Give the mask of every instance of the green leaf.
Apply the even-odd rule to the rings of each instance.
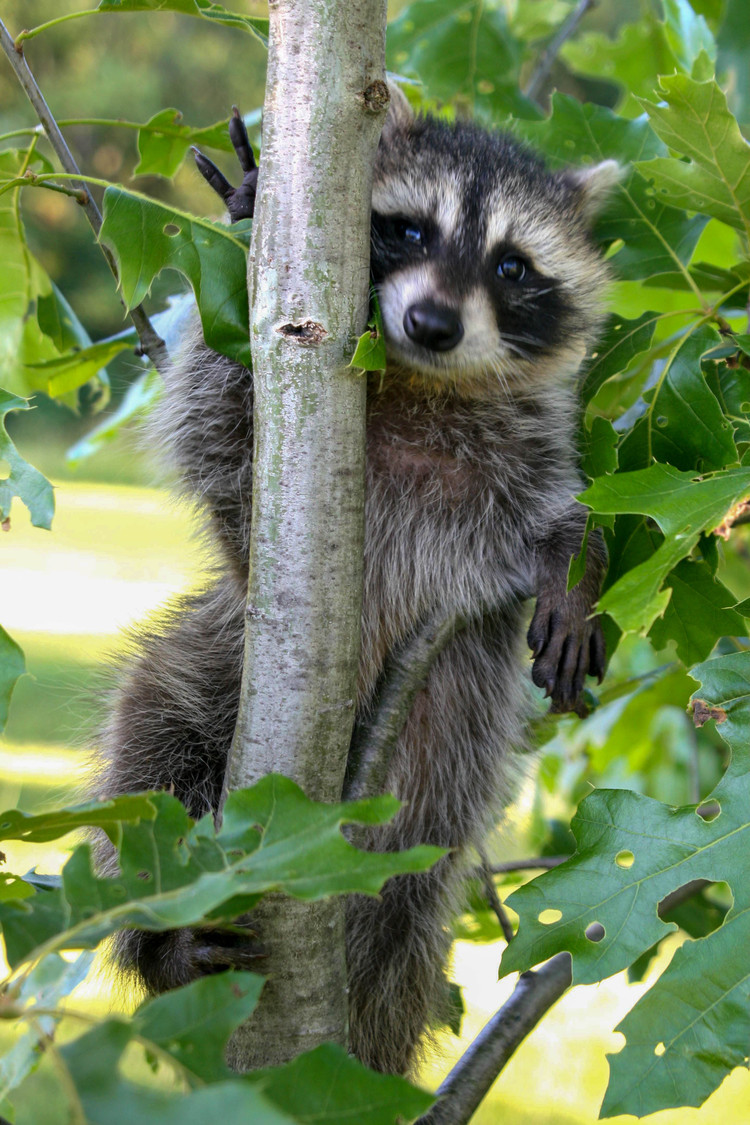
[[[69,1087],[74,1088],[87,1121],[101,1125],[123,1125],[123,1121],[142,1122],[157,1122],[161,1125],[206,1125],[206,1121],[251,1122],[255,1125],[295,1125],[294,1119],[274,1107],[262,1092],[245,1078],[237,1078],[192,1091],[185,1096],[153,1085],[141,1085],[124,1076],[120,1068],[121,1057],[132,1042],[134,1028],[123,1020],[110,1019],[59,1049],[60,1063],[69,1071]],[[212,985],[219,979],[211,977]]]
[[[703,939],[684,944],[654,986],[616,1029],[626,1036],[625,1049],[610,1058],[610,1082],[602,1110],[603,1117],[625,1112],[640,1114],[677,1105],[700,1105],[734,1066],[746,1065],[750,1017],[750,988],[743,951],[750,937],[747,895],[734,852],[747,836],[747,750],[750,738],[750,654],[744,653],[715,659],[694,669],[692,675],[703,684],[693,698],[701,701],[704,715],[714,711],[719,732],[732,749],[732,767],[713,795],[720,805],[720,815],[705,826],[716,842],[704,843],[702,854],[695,856],[699,866],[709,863],[722,868],[735,898],[723,924]],[[709,859],[712,847],[722,853]]]
[[[7,476],[0,475],[0,522],[9,519],[12,499],[17,496],[29,510],[33,526],[49,529],[54,513],[54,495],[52,485],[42,474],[21,457],[5,428],[5,415],[11,410],[26,410],[30,408],[28,402],[0,388],[0,470],[7,463]]]
[[[24,654],[20,647],[0,625],[0,733],[4,729],[8,716],[10,701],[16,682],[26,671]]]
[[[154,821],[158,810],[148,795],[131,794],[104,801],[97,800],[80,805],[32,815],[15,808],[0,814],[0,840],[18,840],[30,843],[42,843],[57,839],[82,827],[98,827],[111,834],[122,823],[136,823],[141,820]]]
[[[132,351],[132,344],[127,341],[118,340],[109,342],[102,342],[35,364],[29,364],[28,367],[46,377],[48,393],[53,397],[60,397],[90,381],[113,359],[124,351]]]
[[[173,178],[191,145],[206,146],[229,152],[233,150],[228,133],[228,122],[224,120],[207,127],[195,128],[181,124],[182,115],[177,109],[167,108],[156,114],[139,130],[137,144],[140,159],[133,175],[157,175]]]
[[[181,804],[165,792],[130,799],[130,805],[121,798],[107,806],[84,806],[67,814],[45,814],[49,821],[12,811],[0,818],[0,838],[52,838],[75,821],[101,825],[111,838],[119,838],[119,875],[103,879],[92,872],[90,846],[78,846],[64,867],[61,888],[41,892],[29,899],[0,902],[0,918],[9,962],[14,966],[40,949],[92,948],[107,935],[128,924],[155,931],[193,924],[205,917],[232,920],[238,897],[247,910],[263,892],[281,891],[306,902],[345,892],[375,894],[391,875],[430,868],[445,850],[424,846],[397,853],[364,852],[352,846],[340,832],[346,823],[380,824],[393,817],[400,803],[388,796],[338,806],[311,802],[292,781],[271,774],[249,789],[229,794],[221,830],[217,834],[209,816],[194,825]],[[113,826],[112,817],[122,808],[132,821]],[[144,815],[134,822],[132,813]]]
[[[20,207],[21,191],[17,188],[0,195],[0,323],[0,383],[10,391],[25,397],[38,389],[46,389],[44,382],[36,385],[25,364],[52,358],[58,353],[53,341],[41,328],[36,316],[38,301],[51,297],[53,292],[50,279],[30,252],[26,239]],[[26,152],[14,149],[0,153],[0,184],[16,179],[25,166]],[[0,456],[6,456],[0,449]]]
[[[567,65],[577,74],[594,76],[619,84],[628,95],[642,96],[654,93],[658,74],[671,73],[675,68],[675,58],[666,40],[663,24],[651,16],[639,21],[618,26],[616,39],[600,32],[590,32],[569,40],[563,45],[560,55]]]
[[[645,467],[654,459],[671,464],[682,470],[694,468],[700,471],[719,469],[738,460],[732,425],[724,416],[720,403],[710,389],[702,372],[701,361],[704,355],[722,342],[717,330],[705,325],[680,339],[661,368],[656,386],[645,392],[642,398],[649,406],[623,442],[620,451],[620,466],[629,469]]]
[[[200,312],[205,341],[209,346],[245,364],[250,365],[249,324],[246,275],[250,220],[229,227],[198,218],[175,210],[139,194],[110,186],[104,194],[104,222],[99,237],[110,247],[118,262],[122,295],[129,309],[140,304],[149,292],[154,279],[165,267],[173,268],[185,276],[192,286]]]
[[[666,577],[665,584],[673,592],[662,618],[655,621],[649,635],[657,649],[665,647],[669,640],[675,640],[678,657],[689,667],[706,658],[722,636],[742,636],[747,632],[743,617],[733,609],[737,598],[714,577],[707,564],[685,559]]]
[[[387,361],[386,356],[384,329],[382,315],[376,293],[373,291],[371,295],[371,308],[372,316],[366,332],[359,337],[355,351],[350,363],[351,367],[369,371],[385,370]]]
[[[250,17],[229,11],[222,6],[209,0],[101,0],[96,11],[105,12],[172,11],[213,21],[219,24],[237,27],[250,33],[267,47],[268,40],[268,19],[259,17]]]
[[[613,313],[609,318],[603,332],[583,369],[580,396],[584,405],[589,403],[603,384],[610,378],[626,370],[633,359],[650,348],[660,314],[647,311],[633,321]]]
[[[93,954],[83,953],[72,962],[64,960],[57,954],[50,954],[34,966],[26,977],[21,980],[20,988],[12,985],[6,994],[25,1020],[34,1019],[32,1028],[18,1039],[10,1050],[0,1057],[0,1101],[19,1085],[39,1061],[40,1052],[44,1049],[44,1036],[53,1033],[55,1021],[47,1015],[39,1014],[38,1009],[55,1009],[64,997],[69,995],[87,976],[93,964]]]
[[[618,466],[617,445],[619,438],[610,421],[601,417],[595,417],[592,423],[591,430],[586,433],[582,455],[581,463],[584,473],[591,479],[616,471]]]
[[[712,63],[716,58],[716,44],[703,16],[696,13],[688,0],[662,0],[666,40],[681,69],[690,74],[703,51]]]
[[[206,1082],[213,1082],[232,1076],[225,1060],[226,1045],[233,1030],[250,1017],[255,1008],[265,981],[265,977],[249,972],[228,971],[224,973],[203,978],[144,1003],[135,1012],[133,1023],[136,1034],[168,1052],[187,1072]]]
[[[613,191],[611,201],[603,211],[595,227],[595,235],[603,244],[624,243],[610,260],[611,267],[623,279],[637,280],[675,271],[690,261],[699,237],[708,220],[705,215],[688,216],[656,199],[646,180],[634,169]],[[542,122],[514,122],[517,132],[542,150],[554,165],[582,164],[613,158],[622,164],[667,154],[666,149],[644,117],[632,121],[619,117],[604,107],[581,103],[571,97],[557,93],[552,96],[552,114]]]
[[[256,1071],[248,1076],[250,1081],[259,1085],[268,1099],[302,1125],[315,1125],[326,1122],[338,1125],[391,1125],[404,1120],[412,1120],[427,1111],[436,1099],[431,1094],[416,1088],[399,1076],[379,1074],[366,1068],[338,1045],[324,1044],[282,1066]]]
[[[725,95],[715,81],[698,82],[684,74],[660,78],[660,93],[664,100],[659,105],[643,101],[654,129],[671,150],[690,158],[686,161],[664,156],[638,164],[642,174],[650,179],[667,202],[715,217],[746,234],[750,234],[750,145],[742,135],[736,120],[728,108]]]
[[[696,545],[702,531],[710,531],[719,526],[732,505],[750,493],[750,469],[740,468],[727,470],[702,479],[689,472],[680,472],[668,465],[654,464],[647,469],[601,477],[578,498],[596,513],[606,515],[629,513],[645,515],[655,519],[666,539],[648,559],[628,571],[606,591],[599,604],[601,610],[610,614],[624,631],[644,631],[650,628],[655,618],[664,612],[670,597],[670,589],[662,590],[662,584],[667,575]]]
[[[477,0],[416,0],[400,12],[399,16],[389,24],[387,40],[387,66],[395,73],[421,78],[434,98],[456,101],[479,115],[495,121],[511,113],[525,117],[540,117],[539,108],[519,92],[520,67],[523,60],[523,44],[510,32],[504,8]]]

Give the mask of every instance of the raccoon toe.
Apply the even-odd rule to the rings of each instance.
[[[601,681],[605,662],[604,640],[598,619],[577,619],[556,610],[547,611],[542,607],[538,607],[529,630],[528,639],[534,655],[531,680],[551,698],[551,709],[553,713],[573,712],[583,717],[589,712],[581,698],[586,674],[596,675]]]
[[[208,184],[222,199],[229,213],[231,222],[235,223],[245,218],[253,218],[259,172],[245,126],[237,107],[233,107],[233,113],[229,125],[229,134],[243,173],[243,179],[238,187],[234,187],[212,161],[194,147],[193,150],[197,167]]]

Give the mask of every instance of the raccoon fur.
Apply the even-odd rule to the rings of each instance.
[[[618,174],[614,164],[550,173],[538,158],[505,134],[413,114],[404,96],[394,88],[375,169],[372,209],[372,274],[383,314],[388,360],[386,373],[372,376],[368,387],[365,576],[357,708],[360,719],[372,711],[386,657],[401,649],[429,618],[459,612],[476,621],[454,637],[435,662],[401,735],[384,787],[407,803],[391,824],[367,832],[365,847],[391,851],[426,842],[454,849],[432,872],[391,878],[378,898],[353,896],[347,906],[351,1047],[362,1062],[385,1072],[409,1071],[427,1027],[444,1015],[450,916],[459,899],[461,866],[469,846],[479,844],[511,796],[529,708],[523,644],[525,601],[537,597],[528,639],[533,655],[532,680],[546,691],[555,710],[579,709],[585,674],[603,674],[603,638],[593,614],[605,562],[600,540],[590,536],[585,577],[570,593],[565,589],[570,558],[580,549],[587,515],[573,497],[581,488],[574,445],[576,372],[598,329],[607,271],[589,233],[592,219]],[[251,516],[253,389],[251,371],[208,349],[196,333],[168,374],[155,437],[170,452],[185,488],[207,511],[222,561],[220,574],[206,591],[183,599],[159,627],[143,634],[120,683],[103,738],[103,796],[152,788],[172,789],[196,818],[217,807],[238,705]],[[252,963],[253,947],[206,929],[164,935],[126,931],[119,942],[119,960],[155,994],[226,966]],[[246,178],[237,193],[206,161],[203,172],[227,201],[232,219],[252,212],[255,184],[251,163],[236,141]]]

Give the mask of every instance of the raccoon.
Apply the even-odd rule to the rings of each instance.
[[[598,329],[608,272],[590,235],[592,221],[618,174],[614,163],[553,173],[515,139],[470,124],[414,115],[404,95],[394,86],[376,163],[372,204],[372,275],[383,316],[388,368],[368,385],[365,574],[357,713],[364,720],[374,709],[384,665],[434,616],[459,613],[471,622],[439,654],[402,731],[384,786],[406,803],[391,824],[366,831],[364,847],[388,851],[427,842],[453,850],[429,873],[391,878],[378,899],[353,895],[346,906],[351,1048],[363,1062],[378,1070],[402,1074],[412,1068],[428,1028],[446,1016],[450,916],[460,898],[461,872],[469,847],[479,844],[513,793],[529,706],[523,642],[526,600],[537,597],[527,639],[533,654],[531,678],[551,699],[553,710],[580,710],[585,675],[603,676],[606,652],[594,608],[605,563],[602,541],[589,537],[585,576],[567,592],[569,559],[580,550],[587,515],[573,497],[581,488],[574,445],[576,372]],[[140,636],[137,652],[124,671],[103,738],[106,763],[99,789],[104,796],[151,788],[170,788],[196,817],[217,809],[238,706],[251,512],[253,388],[251,371],[209,350],[197,334],[169,371],[154,438],[170,451],[185,488],[206,510],[221,559],[220,573],[208,590],[182,600],[159,627]],[[206,929],[164,935],[126,931],[119,942],[118,960],[154,994],[231,965],[252,965],[253,945]],[[245,132],[236,117],[231,132],[244,172],[243,185],[235,190],[205,158],[196,157],[205,176],[226,201],[232,220],[252,213],[257,174]]]

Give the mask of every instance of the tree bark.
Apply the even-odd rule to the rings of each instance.
[[[269,59],[258,192],[248,276],[255,397],[253,514],[243,679],[239,717],[227,773],[228,789],[250,785],[271,770],[292,777],[315,800],[340,799],[354,717],[362,588],[364,481],[365,379],[347,365],[368,317],[369,238],[372,167],[388,99],[384,68],[385,0],[271,0]],[[253,1019],[237,1032],[230,1046],[230,1063],[240,1070],[281,1062],[327,1039],[347,1043],[347,1005],[342,903],[338,900],[303,905],[272,896],[252,915],[267,954],[268,981]]]

